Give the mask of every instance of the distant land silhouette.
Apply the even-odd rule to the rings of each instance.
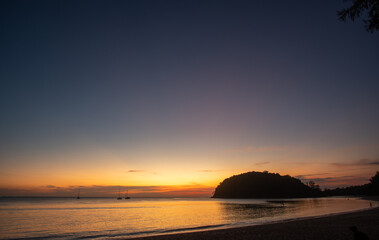
[[[292,198],[315,197],[331,196],[352,195],[379,195],[379,171],[370,179],[370,183],[364,185],[347,187],[347,188],[326,189],[322,191],[319,186],[312,181],[305,184],[298,179],[288,175],[282,176],[277,173],[270,173],[266,171],[262,172],[257,172],[253,171],[233,176],[225,179],[216,187],[213,198]]]

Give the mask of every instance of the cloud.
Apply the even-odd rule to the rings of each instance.
[[[264,161],[266,162],[261,162],[255,163],[255,165],[260,166],[265,165],[271,163],[268,161]]]
[[[360,165],[379,165],[379,159],[360,159],[357,164]]]
[[[319,173],[317,174],[313,174],[299,175],[293,176],[296,178],[302,179],[303,178],[307,179],[308,178],[316,176],[321,176],[328,175],[328,173]]]
[[[302,151],[305,149],[295,147],[285,146],[263,146],[259,147],[249,146],[248,147],[242,148],[235,148],[228,150],[231,152],[251,153],[268,152],[295,152]]]
[[[133,173],[146,172],[145,170],[130,170],[126,172],[130,173]]]
[[[152,172],[145,170],[131,169],[133,170],[129,170],[125,173],[146,173],[155,174],[159,174],[155,172]]]
[[[379,165],[379,159],[369,159],[363,158],[365,159],[361,159],[348,163],[332,163],[330,164],[336,167],[343,167],[341,168],[348,167],[367,166],[372,166]]]
[[[355,185],[360,185],[368,183],[368,178],[360,176],[349,175],[341,176],[337,176],[335,177],[331,176],[319,177],[322,175],[326,175],[324,174],[312,174],[308,175],[300,175],[294,176],[299,179],[303,182],[307,182],[311,181],[315,182],[315,183],[327,188],[342,187],[350,186]]]

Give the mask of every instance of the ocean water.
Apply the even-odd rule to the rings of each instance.
[[[80,199],[62,198],[0,198],[0,239],[86,239],[123,238],[212,229],[261,224],[272,222],[325,215],[359,210],[370,207],[370,201],[354,198],[339,197],[341,198],[278,199],[204,199],[182,198],[137,198],[118,200],[114,198],[84,198]],[[373,202],[373,207],[377,207],[377,203]]]

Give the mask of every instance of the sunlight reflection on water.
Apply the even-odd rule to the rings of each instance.
[[[107,198],[85,198],[80,200],[64,198],[1,198],[0,203],[0,238],[4,239],[11,238],[37,238],[44,237],[58,239],[74,239],[88,236],[99,238],[107,236],[116,237],[156,234],[167,232],[190,231],[207,228],[228,227],[256,224],[288,219],[322,215],[348,211],[352,211],[369,207],[369,201],[353,198],[328,198],[285,200],[229,199],[142,199],[119,200]]]

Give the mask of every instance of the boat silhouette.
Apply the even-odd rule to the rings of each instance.
[[[128,189],[125,197],[125,199],[130,199],[130,197],[128,195]]]
[[[119,189],[118,194],[117,200],[121,200],[122,198],[120,195],[120,191]]]

